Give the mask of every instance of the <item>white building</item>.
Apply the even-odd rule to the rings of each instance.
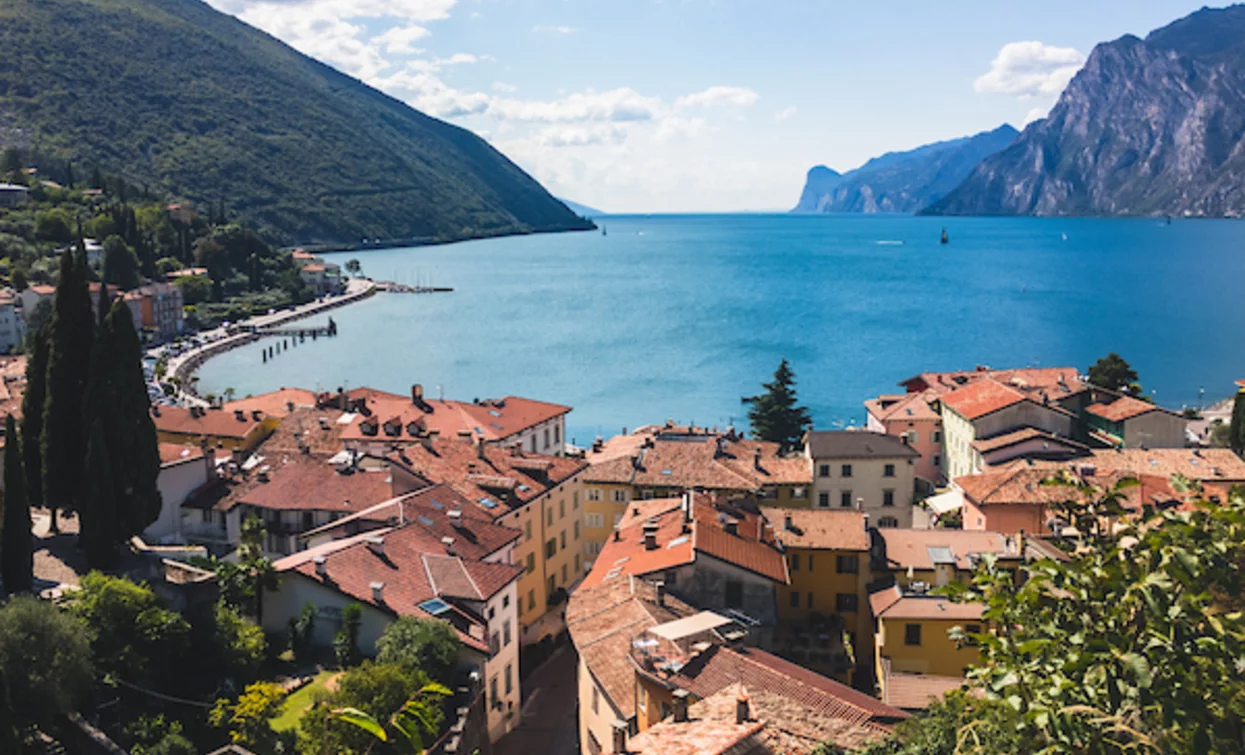
[[[162,497],[162,504],[159,518],[144,530],[143,539],[150,544],[186,543],[187,525],[196,525],[198,512],[194,512],[189,522],[184,521],[182,504],[216,478],[214,451],[209,448],[206,452],[199,447],[160,443],[161,470],[157,479],[157,485]]]
[[[852,508],[864,511],[877,527],[912,527],[916,461],[921,455],[900,438],[892,435],[865,431],[813,431],[808,434],[806,453],[812,463],[813,481],[812,508]]]
[[[24,324],[18,308],[19,299],[13,292],[6,290],[0,293],[0,353],[8,353],[20,346],[23,340],[25,331]]]

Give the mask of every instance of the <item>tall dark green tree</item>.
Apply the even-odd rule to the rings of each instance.
[[[79,504],[80,541],[91,569],[109,570],[117,563],[117,547],[120,537],[118,526],[120,513],[115,493],[114,464],[109,451],[104,419],[98,416],[91,425],[87,446],[85,493]]]
[[[52,512],[52,530],[57,531],[56,510],[74,509],[80,496],[85,464],[86,441],[83,419],[83,402],[93,346],[94,322],[85,270],[86,266],[84,249],[76,256],[67,250],[62,256],[58,283],[53,302],[53,314],[48,326],[48,357],[42,440],[44,503]]]
[[[131,290],[139,285],[139,271],[140,264],[136,254],[121,236],[115,235],[107,238],[103,243],[103,255],[102,280],[106,283],[118,286],[124,290]]]
[[[1112,352],[1105,357],[1101,358],[1093,365],[1089,369],[1087,373],[1090,383],[1109,390],[1124,392],[1135,396],[1141,394],[1142,390],[1137,372],[1118,353]]]
[[[1245,456],[1245,386],[1242,386],[1235,397],[1232,415],[1229,427],[1229,446],[1239,456]]]
[[[45,327],[41,327],[34,336],[33,349],[28,359],[26,371],[26,386],[22,404],[22,417],[21,432],[27,496],[31,507],[43,507],[43,493],[41,441],[42,433],[48,353],[48,343]]]
[[[8,593],[30,592],[33,583],[33,548],[32,523],[29,504],[26,498],[21,442],[14,419],[11,414],[6,416],[5,426],[3,524],[3,530],[0,534],[0,576]]]
[[[779,443],[781,454],[799,448],[806,430],[811,426],[811,419],[807,408],[798,405],[795,387],[795,375],[785,357],[775,372],[773,381],[761,384],[766,392],[753,398],[749,414],[749,419],[755,436],[762,440]]]

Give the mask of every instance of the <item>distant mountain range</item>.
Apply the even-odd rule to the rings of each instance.
[[[604,211],[563,198],[559,200],[568,207],[571,211],[580,216],[590,218],[601,215],[607,214]]]
[[[1149,34],[1143,41],[1132,35],[1098,45],[1045,119],[1031,124],[1011,146],[983,160],[961,185],[927,210],[931,214],[968,215],[1160,215],[1241,216],[1245,209],[1245,5],[1221,9],[1203,9]]]
[[[470,131],[439,121],[293,50],[277,40],[196,0],[3,0],[0,11],[0,146],[15,145],[77,163],[81,176],[94,166],[170,195],[213,206],[222,201],[232,216],[271,230],[288,242],[358,243],[361,239],[442,241],[516,233],[592,228],[516,165]]]
[[[1020,132],[1005,123],[996,129],[967,137],[925,145],[909,151],[888,153],[870,160],[857,169],[841,174],[823,165],[810,170],[794,213],[826,213],[849,212],[874,213],[910,213],[919,211],[940,199],[963,181],[984,158],[1008,146]]]

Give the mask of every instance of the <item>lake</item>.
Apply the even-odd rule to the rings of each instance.
[[[606,216],[598,220],[608,231],[512,237],[439,246],[325,255],[339,264],[356,257],[371,278],[454,287],[454,292],[429,295],[383,294],[334,312],[340,337],[304,343],[263,364],[258,344],[210,360],[200,371],[202,394],[233,387],[239,397],[290,385],[324,390],[365,385],[404,394],[420,382],[428,395],[467,400],[513,394],[572,405],[567,432],[578,443],[669,418],[704,425],[746,424],[741,396],[756,394],[784,356],[794,365],[800,394],[821,429],[864,423],[862,401],[923,370],[1088,364],[1112,350],[1128,359],[1159,403],[1172,408],[1196,404],[1204,386],[1207,403],[1230,394],[1245,368],[1245,221],[1120,219],[921,218],[905,216],[800,216],[758,215]],[[938,243],[944,225],[951,243]]]

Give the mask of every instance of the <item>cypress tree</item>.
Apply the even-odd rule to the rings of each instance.
[[[114,468],[105,431],[105,419],[99,417],[92,423],[87,445],[86,472],[87,484],[80,511],[80,541],[85,553],[89,568],[106,570],[112,568],[117,563],[117,545],[119,541],[117,501],[115,497],[115,487]]]
[[[27,362],[26,377],[26,387],[22,403],[22,414],[21,433],[27,497],[32,508],[43,507],[43,494],[41,442],[45,396],[45,386],[48,356],[48,340],[45,326],[35,335],[34,348]]]
[[[10,413],[5,419],[4,482],[5,486],[4,495],[3,530],[0,536],[0,576],[8,593],[29,592],[33,584],[33,540],[30,508],[25,495],[25,477],[23,468],[21,442],[14,419]]]
[[[93,339],[94,321],[85,273],[85,251],[76,258],[67,250],[62,256],[60,275],[53,303],[53,312],[48,327],[48,358],[42,434],[42,451],[44,502],[52,512],[52,527],[56,531],[56,509],[73,509],[78,500],[85,462],[86,440],[82,420],[83,399],[89,370]]]
[[[779,443],[781,454],[799,447],[806,430],[812,423],[807,409],[797,405],[794,374],[785,357],[777,368],[772,382],[763,384],[766,392],[753,398],[749,419],[756,437],[762,440]]]
[[[1229,444],[1232,450],[1239,456],[1245,456],[1245,385],[1238,392],[1234,400],[1233,409],[1229,429]]]

